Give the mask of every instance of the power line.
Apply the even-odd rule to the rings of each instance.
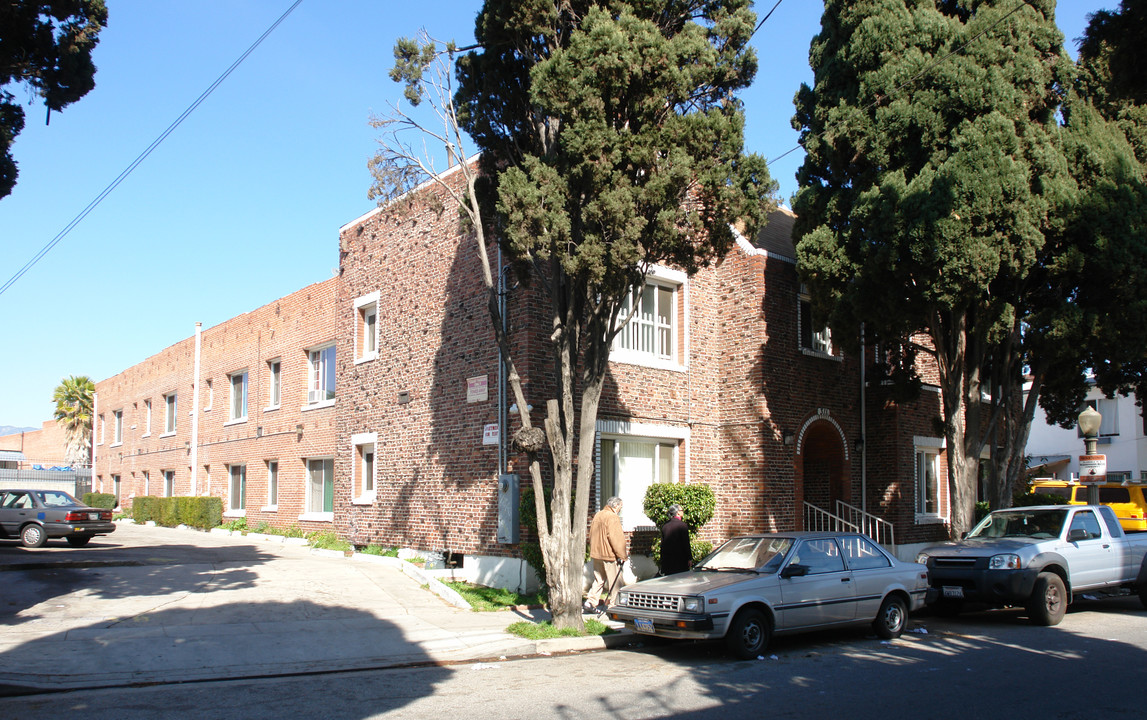
[[[114,190],[210,95],[304,0],[296,0],[293,4],[225,71],[159,136],[93,200],[29,261],[6,282],[0,288],[0,296],[6,291],[45,256]]]

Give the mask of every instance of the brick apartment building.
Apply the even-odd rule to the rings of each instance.
[[[138,496],[215,495],[223,499],[226,518],[246,517],[249,526],[299,527],[304,530],[332,530],[336,425],[336,316],[337,278],[331,278],[208,329],[195,328],[195,334],[115,376],[97,383],[94,486],[99,491],[116,493],[125,508]]]
[[[499,476],[522,466],[504,442],[517,428],[516,413],[501,413],[500,371],[476,249],[459,227],[457,216],[432,184],[388,207],[366,214],[340,229],[340,274],[191,337],[97,385],[95,488],[118,493],[124,506],[140,495],[214,494],[223,498],[228,517],[246,516],[248,525],[332,530],[357,545],[378,544],[454,556],[486,582],[524,587],[532,576],[514,545],[498,533],[507,506]],[[716,514],[701,535],[714,542],[739,533],[818,526],[829,514],[845,517],[908,554],[912,545],[945,537],[948,512],[941,437],[934,437],[940,397],[931,391],[908,405],[896,403],[882,384],[865,379],[859,359],[836,350],[825,328],[815,328],[796,273],[791,214],[781,209],[753,241],[742,239],[723,261],[690,277],[671,268],[656,268],[639,300],[643,307],[615,344],[593,441],[598,460],[593,508],[615,493],[626,500],[623,522],[636,550],[647,547],[655,529],[641,511],[644,490],[652,482],[708,483],[717,495]],[[508,289],[505,299],[516,363],[537,419],[552,393],[554,379],[545,330],[544,302],[535,286]]]

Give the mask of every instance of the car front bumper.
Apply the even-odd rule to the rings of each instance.
[[[612,620],[623,622],[628,630],[641,634],[652,634],[663,637],[679,639],[705,639],[722,637],[724,633],[724,616],[645,610],[616,605],[608,607],[606,615]]]
[[[1039,571],[1031,569],[1016,570],[977,568],[960,569],[929,566],[929,587],[925,602],[930,605],[945,601],[965,601],[1002,605],[1022,604],[1030,598]]]

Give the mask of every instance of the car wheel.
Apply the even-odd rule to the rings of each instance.
[[[93,536],[91,535],[75,535],[71,536],[66,536],[66,540],[71,547],[81,547],[87,545],[91,540]]]
[[[28,524],[21,529],[20,535],[22,543],[25,547],[36,548],[40,547],[46,542],[46,534],[43,528],[36,524]]]
[[[1065,586],[1062,579],[1058,575],[1048,572],[1039,573],[1032,594],[1026,608],[1028,616],[1035,624],[1047,626],[1057,625],[1065,615],[1067,603],[1067,595]]]
[[[750,659],[758,656],[763,653],[769,642],[771,630],[768,620],[762,612],[756,609],[748,608],[740,611],[734,618],[725,636],[726,645],[732,654],[741,659]]]
[[[873,628],[878,637],[888,640],[900,637],[906,627],[908,616],[907,605],[902,597],[895,595],[891,595],[885,598],[873,623]]]

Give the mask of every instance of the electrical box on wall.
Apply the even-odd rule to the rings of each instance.
[[[501,544],[517,544],[519,540],[519,489],[520,479],[517,474],[503,474],[498,477],[498,501],[497,542]]]

